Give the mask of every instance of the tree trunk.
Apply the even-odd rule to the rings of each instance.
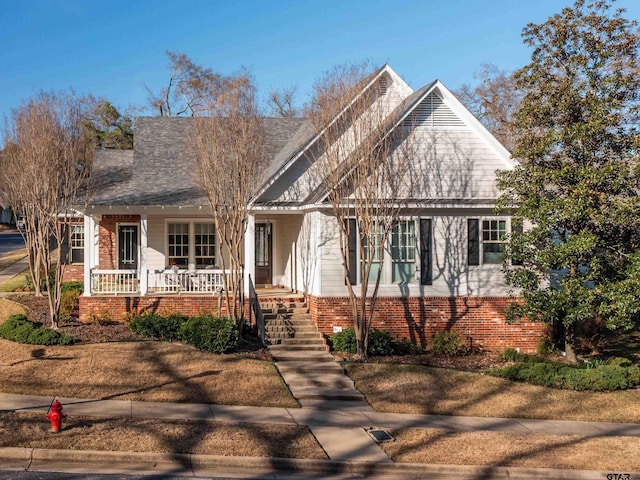
[[[574,347],[575,338],[574,335],[573,326],[566,326],[565,331],[565,336],[564,340],[565,342],[565,346],[566,360],[571,364],[577,364],[578,362],[577,356]]]

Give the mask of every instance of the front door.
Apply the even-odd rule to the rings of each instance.
[[[256,285],[272,285],[272,223],[255,223],[255,263]]]
[[[118,269],[131,270],[138,270],[138,225],[118,225]]]

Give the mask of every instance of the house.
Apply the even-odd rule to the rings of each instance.
[[[533,352],[542,333],[542,325],[526,322],[506,323],[504,313],[511,300],[502,272],[502,237],[510,231],[510,218],[496,215],[494,208],[498,194],[495,179],[496,170],[514,168],[509,153],[464,107],[439,80],[415,91],[386,64],[371,76],[369,85],[382,84],[381,92],[397,119],[388,128],[407,128],[407,137],[417,146],[410,179],[414,184],[389,241],[381,253],[386,256],[374,326],[424,345],[438,330],[453,329],[483,348],[500,350],[509,347]],[[80,300],[80,317],[106,310],[115,321],[142,310],[179,310],[189,315],[216,307],[216,293],[222,282],[221,249],[214,232],[208,201],[193,179],[193,161],[186,144],[193,122],[193,118],[136,118],[135,145],[133,151],[100,151],[95,164],[95,192],[86,208],[80,210],[84,220],[70,227],[68,247],[71,251],[71,276],[84,279],[84,294]],[[328,335],[351,324],[336,223],[318,177],[314,176],[310,151],[318,145],[314,130],[306,119],[263,118],[268,163],[258,196],[252,201],[244,247],[246,292],[251,278],[257,286],[274,286],[303,295],[320,332]]]

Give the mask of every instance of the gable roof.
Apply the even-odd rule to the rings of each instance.
[[[207,206],[208,202],[205,192],[198,186],[194,178],[194,158],[187,145],[196,120],[192,117],[140,117],[135,120],[136,130],[134,140],[134,151],[99,151],[94,162],[94,194],[89,204],[105,206],[117,205],[158,206]],[[305,123],[304,119],[286,118],[264,118],[265,142],[264,151],[268,164],[265,175],[271,170],[275,170],[287,153],[298,148],[296,142],[305,135],[297,133]]]
[[[264,194],[266,190],[288,171],[295,163],[301,160],[306,152],[316,144],[320,137],[321,133],[307,120],[304,126],[304,131],[301,130],[297,143],[298,149],[292,151],[288,159],[282,154],[283,162],[275,166],[276,168],[269,172],[269,175],[265,177],[265,181],[262,187],[258,192],[255,198],[256,201]],[[411,87],[387,64],[385,64],[365,78],[362,82],[361,93],[370,87],[383,76],[387,75],[400,85],[400,88],[411,93]],[[338,117],[342,112],[335,116]]]

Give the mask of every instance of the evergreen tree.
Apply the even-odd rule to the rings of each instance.
[[[516,73],[517,87],[523,95],[515,120],[519,133],[514,154],[519,164],[514,170],[501,173],[498,186],[505,191],[500,204],[513,212],[514,232],[507,245],[507,257],[521,261],[522,267],[506,267],[508,281],[518,289],[524,305],[514,305],[511,313],[563,326],[567,359],[575,362],[577,340],[593,330],[623,331],[633,328],[640,316],[640,177],[638,121],[640,88],[640,66],[638,58],[640,39],[637,22],[624,19],[622,10],[613,10],[611,0],[601,0],[587,4],[581,0],[540,24],[530,24],[522,31],[525,43],[534,48],[531,62]],[[517,233],[524,223],[524,233]]]

